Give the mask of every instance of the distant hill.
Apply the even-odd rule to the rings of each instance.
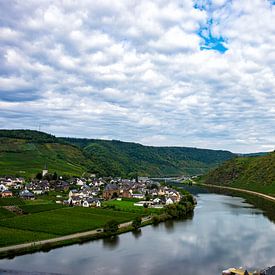
[[[119,173],[126,175],[136,173],[140,175],[161,176],[172,176],[186,174],[194,175],[195,174],[202,174],[221,163],[235,156],[233,153],[226,151],[202,149],[183,147],[162,147],[144,146],[140,144],[114,140],[110,141],[106,140],[88,139],[62,138],[62,140],[69,143],[77,146],[82,149],[86,157],[92,160],[96,167],[96,172],[102,172],[105,174],[115,175]]]
[[[186,174],[201,174],[229,159],[236,155],[228,151],[202,149],[183,147],[160,147],[144,146],[140,144],[117,141],[112,141],[92,139],[60,138],[42,132],[29,130],[0,130],[0,175],[15,175],[28,177],[35,176],[47,164],[50,172],[56,172],[60,174],[74,175],[79,176],[86,172],[96,173],[101,176],[134,176],[134,174],[152,176],[172,176]]]
[[[275,195],[275,151],[263,156],[243,157],[238,157],[230,160],[224,163],[217,168],[211,171],[203,178],[204,182],[208,184],[225,185],[242,188],[265,193],[268,194]]]

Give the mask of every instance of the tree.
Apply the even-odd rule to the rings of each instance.
[[[42,178],[42,173],[41,172],[37,173],[36,178],[36,179],[41,180]]]
[[[54,172],[52,179],[55,180],[57,180],[58,176],[56,172]]]
[[[132,225],[134,229],[135,230],[136,230],[141,226],[142,220],[140,217],[137,217],[133,220]]]
[[[113,234],[117,232],[119,227],[118,228],[119,224],[116,220],[111,220],[107,222],[104,226],[104,232]]]

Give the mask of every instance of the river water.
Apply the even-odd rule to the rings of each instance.
[[[195,209],[193,217],[180,221],[170,221],[154,226],[143,227],[140,233],[126,233],[112,239],[99,240],[79,245],[74,245],[56,249],[48,252],[40,252],[16,257],[12,259],[6,259],[0,260],[0,269],[6,269],[32,272],[36,271],[69,274],[125,274],[129,275],[157,274],[212,275],[219,275],[223,269],[230,267],[237,267],[242,266],[250,269],[266,267],[275,264],[275,224],[265,216],[263,211],[247,203],[243,198],[205,192],[205,189],[195,190],[198,203]]]

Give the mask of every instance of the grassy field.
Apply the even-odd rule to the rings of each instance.
[[[9,206],[14,205],[18,206],[16,205],[21,205],[25,204],[25,201],[19,198],[12,197],[10,198],[0,198],[0,206]]]
[[[22,230],[9,228],[3,227],[0,226],[0,237],[1,235],[0,242],[0,247],[11,245],[28,242],[35,241],[52,238],[56,237],[55,235],[51,234],[43,233],[32,231]]]
[[[59,208],[59,205],[47,204],[41,205],[25,205],[20,207],[31,214],[15,216],[8,218],[8,217],[0,219],[0,239],[5,241],[0,242],[0,246],[18,243],[22,243],[34,240],[40,240],[57,236],[61,236],[95,229],[104,226],[107,221],[114,219],[121,223],[133,220],[136,216],[140,216],[140,214],[106,209],[87,208],[77,207],[69,208],[71,207],[65,207],[57,209],[53,209],[54,206]],[[13,239],[8,231],[14,231],[15,240]]]
[[[143,215],[148,215],[152,213],[156,213],[158,214],[162,212],[163,211],[162,209],[146,208],[138,206],[134,206],[135,200],[123,200],[119,201],[117,200],[113,200],[111,201],[107,201],[103,203],[103,207],[105,206],[114,207],[114,210],[120,211],[124,211],[136,213]]]
[[[21,205],[20,207],[24,212],[25,213],[37,213],[41,212],[54,210],[59,209],[65,207],[61,204],[48,204],[42,203],[44,204],[36,204],[30,205],[32,204],[26,205]]]
[[[6,209],[2,207],[0,207],[0,219],[8,218],[16,216],[15,215],[15,214]]]

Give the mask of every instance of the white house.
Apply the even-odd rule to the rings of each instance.
[[[32,190],[33,193],[37,195],[40,195],[45,193],[44,190],[40,189],[36,189]]]
[[[84,200],[82,204],[83,207],[101,207],[101,203],[100,200],[92,198],[87,198],[89,199]]]
[[[158,204],[162,201],[161,200],[160,198],[156,198],[152,201],[156,204]]]
[[[146,197],[142,194],[137,193],[133,193],[132,196],[134,198],[140,199],[144,199]]]
[[[166,201],[166,205],[169,205],[174,203],[172,199],[170,198],[169,197]]]
[[[85,184],[81,179],[77,179],[76,185],[81,186],[83,186]]]

